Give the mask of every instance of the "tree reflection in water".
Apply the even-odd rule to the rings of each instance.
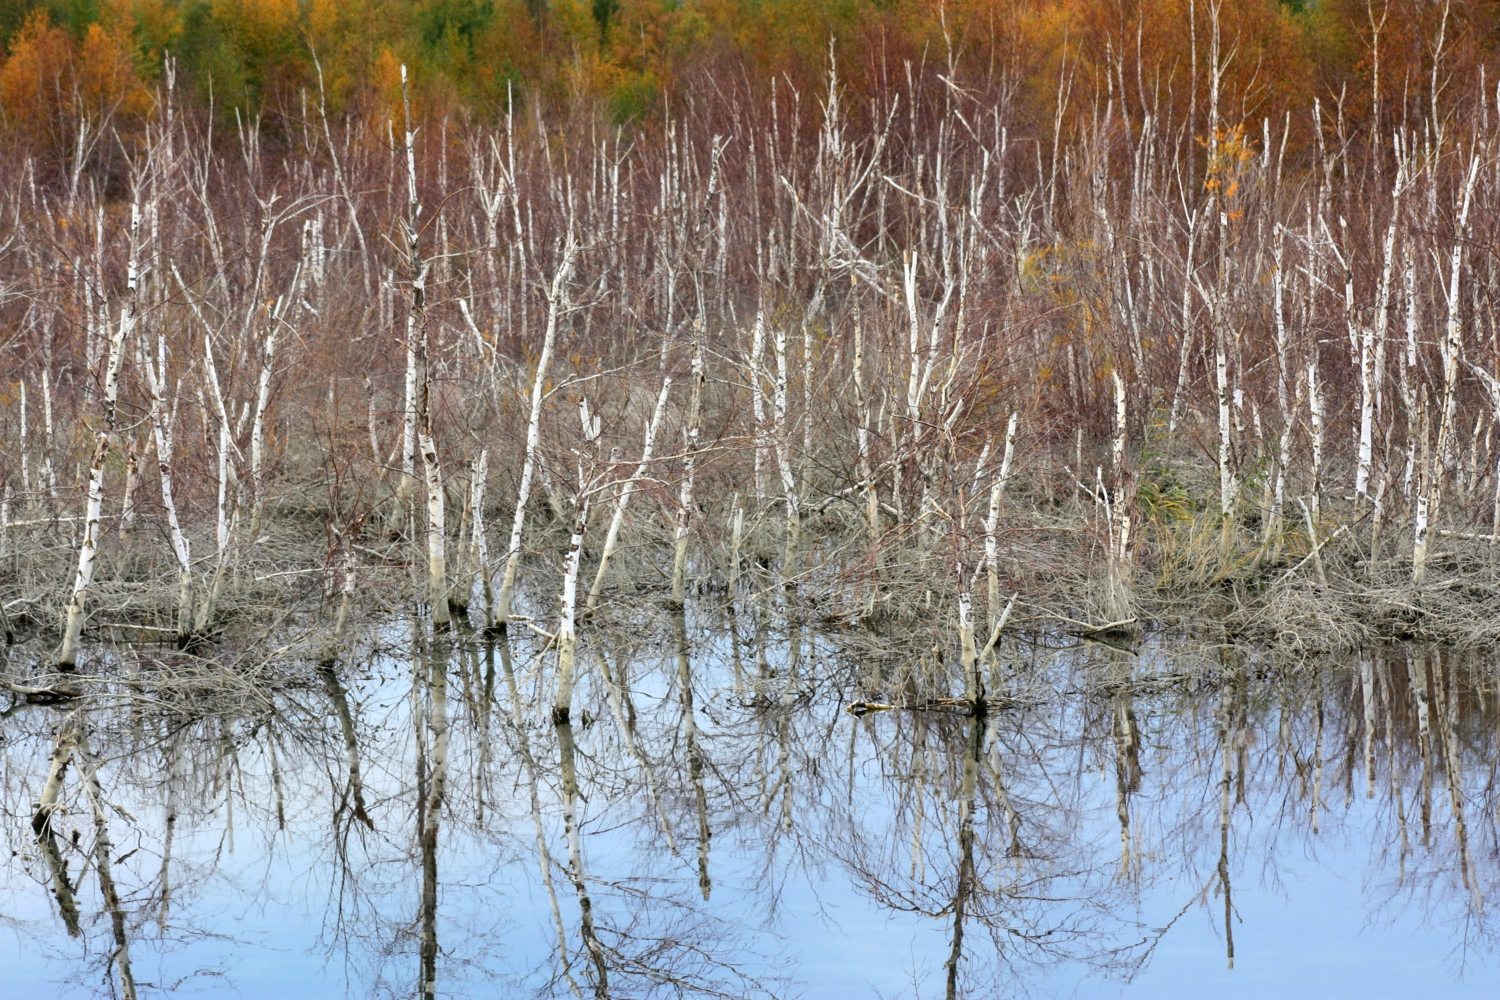
[[[611,624],[602,616],[582,623],[572,712],[553,712],[557,655],[544,635],[427,634],[419,620],[370,629],[342,656],[249,650],[120,652],[108,676],[73,678],[74,695],[45,705],[21,699],[6,713],[4,802],[10,859],[6,900],[28,975],[61,978],[86,994],[150,995],[181,988],[263,992],[251,954],[308,955],[353,995],[778,996],[819,989],[829,968],[853,984],[894,973],[816,950],[841,918],[894,920],[919,959],[890,957],[920,995],[993,996],[1094,973],[1132,978],[1197,907],[1210,916],[1232,969],[1243,881],[1274,883],[1295,857],[1347,848],[1366,865],[1369,914],[1439,927],[1463,957],[1491,952],[1497,794],[1495,672],[1484,658],[1438,648],[1371,650],[1345,660],[1283,663],[1254,651],[1149,641],[1139,653],[1094,643],[1063,649],[1047,634],[1012,636],[968,678],[952,676],[939,650],[818,629],[785,611],[780,593],[723,613],[694,604]]]

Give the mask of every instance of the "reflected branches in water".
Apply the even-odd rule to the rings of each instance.
[[[1369,918],[1439,927],[1464,960],[1493,952],[1497,730],[1495,672],[1484,657],[1443,648],[1369,649],[1346,661],[1280,663],[1252,649],[1197,649],[1181,641],[1049,650],[1046,635],[981,651],[817,629],[778,588],[727,611],[701,604],[588,617],[579,632],[568,711],[558,711],[559,651],[547,637],[430,630],[418,617],[354,631],[339,657],[284,651],[121,652],[110,674],[75,676],[77,696],[52,706],[20,704],[6,719],[4,805],[13,877],[9,898],[36,969],[106,993],[156,992],[188,978],[255,989],[254,969],[236,970],[234,954],[309,954],[358,994],[435,997],[494,987],[523,996],[781,996],[819,987],[841,919],[879,913],[914,942],[913,990],[977,997],[1096,974],[1133,978],[1149,967],[1165,934],[1183,934],[1196,907],[1234,965],[1245,893],[1277,885],[1302,857],[1352,849],[1364,867]]]

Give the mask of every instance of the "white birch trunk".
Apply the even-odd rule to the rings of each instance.
[[[853,371],[859,420],[857,435],[859,459],[859,473],[865,484],[866,504],[866,513],[871,545],[878,545],[881,531],[878,491],[875,481],[871,449],[871,407],[864,374],[864,328],[862,311],[856,298],[855,307],[855,329]]]
[[[1389,330],[1389,309],[1395,269],[1396,249],[1401,203],[1405,185],[1404,173],[1398,172],[1392,197],[1392,213],[1382,248],[1382,271],[1377,289],[1373,327],[1374,351],[1370,399],[1361,410],[1360,466],[1363,471],[1364,490],[1359,489],[1359,475],[1356,482],[1356,495],[1368,496],[1373,456],[1374,422],[1381,410],[1382,398],[1382,385],[1385,375],[1386,342]]]
[[[42,478],[45,483],[49,499],[55,499],[57,488],[56,472],[53,458],[55,431],[49,368],[51,363],[43,366],[42,377],[43,409],[43,449]]]
[[[1013,411],[1009,418],[1000,470],[992,480],[990,493],[988,514],[985,521],[985,558],[987,573],[987,607],[991,625],[997,620],[1000,612],[999,597],[998,523],[1005,489],[1010,475],[1019,417],[1018,411]]]
[[[488,474],[488,449],[482,449],[473,471],[473,482],[471,496],[471,517],[472,545],[475,563],[479,574],[485,627],[487,632],[495,627],[495,597],[484,516],[485,510],[485,492]]]
[[[784,498],[787,506],[785,552],[783,567],[783,581],[786,586],[795,587],[800,529],[800,503],[790,453],[791,431],[788,408],[787,339],[784,327],[778,325],[773,334],[773,343],[777,368],[773,389],[773,400],[776,417],[777,431],[775,442],[775,456],[782,483]]]
[[[279,328],[285,317],[285,312],[297,302],[304,263],[299,261],[288,292],[277,300],[272,310],[263,350],[251,428],[250,455],[252,498],[252,514],[250,540],[252,544],[259,540],[265,501],[263,470],[265,447],[265,417],[269,402]],[[304,246],[304,261],[308,252]]]
[[[766,495],[764,476],[766,460],[770,451],[766,431],[767,424],[765,391],[763,380],[766,373],[764,357],[766,333],[763,311],[759,311],[754,323],[749,368],[752,396],[752,410],[754,418],[754,449],[753,482],[757,507],[764,504]]]
[[[29,465],[29,438],[27,392],[27,384],[24,378],[19,381],[20,389],[19,411],[20,419],[20,435],[19,439],[21,482],[23,494],[26,498],[24,502],[28,509],[31,502],[30,494],[32,490]]]
[[[110,338],[102,404],[102,420],[96,434],[89,476],[83,538],[80,546],[72,596],[68,609],[63,640],[58,659],[58,669],[68,672],[76,670],[79,641],[86,616],[85,607],[86,595],[91,584],[97,553],[104,492],[104,467],[116,426],[119,381],[125,343],[138,321],[138,296],[141,277],[139,259],[140,204],[136,200],[131,207],[131,224],[126,297],[121,307],[120,319]]]
[[[1265,541],[1270,545],[1280,538],[1285,501],[1286,473],[1294,423],[1294,417],[1289,390],[1290,371],[1289,340],[1285,317],[1285,273],[1284,268],[1285,228],[1278,224],[1275,231],[1273,250],[1273,300],[1277,370],[1277,402],[1282,424],[1277,447],[1273,495],[1265,532]]]
[[[965,585],[963,579],[963,570],[961,566],[959,570],[961,588],[958,598],[958,610],[961,656],[961,662],[964,673],[965,700],[974,704],[983,698],[985,693],[978,666],[979,661],[974,636],[971,584]]]
[[[1131,527],[1131,478],[1126,467],[1125,452],[1127,441],[1127,401],[1125,385],[1116,368],[1111,372],[1114,385],[1116,417],[1116,432],[1112,448],[1112,517],[1109,529],[1109,585],[1108,612],[1111,621],[1118,622],[1128,618],[1131,599],[1128,549]]]
[[[1437,475],[1434,481],[1433,501],[1434,515],[1440,498],[1443,472],[1455,463],[1452,455],[1458,383],[1463,349],[1463,335],[1461,319],[1460,283],[1468,218],[1480,160],[1475,156],[1471,161],[1456,225],[1455,241],[1451,250],[1447,298],[1447,317],[1445,335],[1442,345],[1443,375],[1443,395],[1435,459]]]
[[[538,359],[531,392],[526,442],[516,505],[496,614],[498,627],[504,628],[508,623],[515,579],[519,563],[526,508],[532,488],[538,460],[539,428],[547,372],[553,352],[560,320],[567,310],[567,289],[577,252],[571,228],[564,244],[562,257],[548,289],[548,309],[542,349]]]
[[[587,610],[594,610],[602,588],[607,569],[617,544],[629,501],[637,486],[647,475],[654,452],[654,442],[666,409],[672,379],[669,375],[664,377],[656,403],[646,428],[640,461],[631,476],[622,485],[614,504],[614,508],[601,553],[599,564],[587,598]]]
[[[1413,574],[1413,581],[1419,583],[1425,579],[1426,562],[1429,537],[1429,502],[1426,488],[1419,490],[1416,502],[1414,529]]]
[[[407,182],[408,208],[405,228],[407,265],[411,279],[411,297],[407,317],[408,379],[415,382],[416,402],[413,416],[422,460],[428,518],[426,541],[428,568],[428,600],[434,629],[446,629],[450,623],[446,566],[445,499],[431,413],[431,375],[428,354],[428,333],[425,292],[428,262],[421,255],[419,220],[421,212],[415,175],[414,132],[411,125],[406,68],[402,65],[403,106],[405,115],[404,142]]]
[[[1315,521],[1320,515],[1321,482],[1324,438],[1324,410],[1318,373],[1317,358],[1309,362],[1307,378],[1312,435],[1311,447],[1312,458],[1311,509]],[[1311,544],[1317,544],[1315,538]]]
[[[173,467],[175,407],[169,412],[164,408],[167,370],[165,336],[159,332],[154,363],[147,352],[145,368],[153,397],[153,405],[151,417],[163,507],[167,517],[170,543],[178,566],[179,580],[179,595],[177,621],[177,634],[179,645],[187,640],[191,632],[192,575],[189,540],[182,529],[175,499]]]
[[[575,682],[576,632],[575,630],[577,583],[581,558],[581,550],[589,512],[589,501],[586,495],[577,499],[577,514],[564,566],[564,575],[556,640],[558,651],[558,685],[552,712],[553,724],[565,724],[569,722]]]
[[[700,430],[699,425],[702,389],[704,381],[704,366],[700,339],[695,337],[693,348],[692,371],[693,382],[690,394],[688,422],[684,432],[684,467],[679,496],[679,510],[674,541],[675,546],[672,579],[672,603],[680,608],[685,600],[685,571],[694,489],[696,454]]]
[[[1182,415],[1182,410],[1186,397],[1190,366],[1193,328],[1191,305],[1193,289],[1193,260],[1197,230],[1198,213],[1191,213],[1188,220],[1188,241],[1186,250],[1183,291],[1180,313],[1180,320],[1182,332],[1179,347],[1178,371],[1169,418],[1168,434],[1174,434]]]
[[[405,345],[405,365],[401,451],[401,480],[398,493],[398,517],[404,517],[404,508],[415,485],[417,449],[416,439],[417,403],[417,361],[415,347],[408,336]],[[390,283],[394,286],[394,274],[390,278]]]
[[[120,519],[120,532],[123,537],[133,528],[136,517],[136,493],[140,479],[136,442],[133,438],[128,446],[126,480]]]
[[[218,446],[218,487],[216,511],[216,550],[214,574],[200,604],[194,630],[201,635],[212,625],[228,568],[229,554],[239,511],[237,503],[231,513],[231,482],[233,470],[229,452],[231,445],[230,431],[227,423],[220,423]]]
[[[1215,353],[1216,393],[1219,429],[1218,455],[1221,505],[1221,512],[1226,522],[1226,531],[1233,513],[1237,492],[1236,478],[1234,473],[1231,431],[1231,405],[1228,376],[1228,362],[1223,325],[1223,317],[1217,314],[1224,308],[1215,294]]]

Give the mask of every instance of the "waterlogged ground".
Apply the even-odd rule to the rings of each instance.
[[[1007,638],[989,712],[932,704],[937,666],[922,642],[901,656],[864,657],[768,613],[650,623],[585,640],[571,725],[550,718],[554,658],[535,636],[412,642],[399,623],[331,675],[293,664],[223,693],[178,683],[195,668],[165,651],[132,654],[81,703],[18,706],[3,719],[5,865],[0,894],[0,998],[122,995],[122,941],[138,996],[420,997],[423,941],[435,942],[433,996],[796,996],[1487,997],[1497,995],[1496,674],[1492,659],[1427,648],[1384,650],[1336,661],[1278,662],[1254,652],[1157,639],[1133,652],[1061,637]],[[58,743],[72,748],[47,837],[32,821]],[[101,852],[119,904],[112,910],[101,890]],[[845,711],[854,701],[899,706],[858,716]],[[67,903],[77,907],[77,936],[66,928]]]

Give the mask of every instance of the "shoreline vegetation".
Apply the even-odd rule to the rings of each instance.
[[[70,125],[74,154],[7,156],[1,272],[6,380],[0,400],[0,594],[7,632],[36,667],[68,674],[113,641],[211,648],[218,637],[287,635],[329,661],[364,619],[420,605],[433,630],[525,628],[547,634],[558,655],[557,717],[565,717],[590,630],[641,603],[774,599],[806,620],[953,647],[956,663],[994,655],[996,627],[1120,637],[1166,629],[1311,653],[1407,639],[1482,646],[1500,637],[1500,349],[1495,318],[1500,92],[1456,63],[1399,99],[1376,89],[1355,131],[1342,101],[1259,118],[1245,116],[1235,30],[1205,6],[1189,101],[1116,81],[1090,97],[1062,75],[1051,129],[1029,126],[997,70],[984,74],[953,50],[870,93],[851,88],[831,48],[817,89],[726,87],[627,128],[539,99],[517,100],[492,124],[423,110],[405,65],[386,116],[330,113],[322,83],[303,91],[298,118],[223,124],[182,95],[170,57],[134,128],[87,114]]]

